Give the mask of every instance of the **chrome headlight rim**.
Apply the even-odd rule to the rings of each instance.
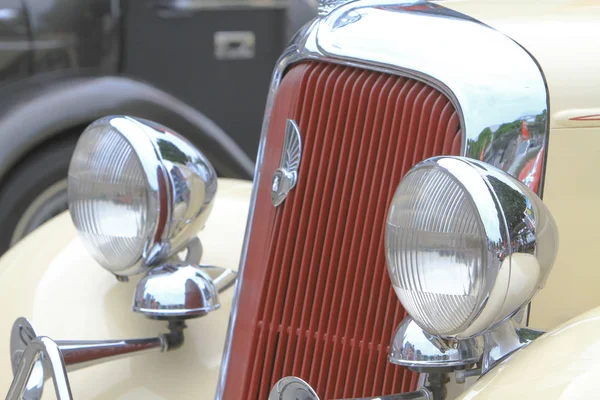
[[[481,268],[483,275],[481,291],[477,297],[476,305],[468,317],[452,332],[431,332],[432,334],[447,338],[468,339],[478,336],[492,329],[515,315],[531,300],[543,285],[556,255],[556,246],[552,254],[540,255],[537,227],[537,223],[540,219],[542,228],[550,226],[550,234],[542,232],[545,242],[556,243],[558,239],[554,220],[545,206],[533,191],[510,175],[486,163],[468,158],[455,156],[438,156],[423,161],[411,169],[406,175],[403,182],[413,174],[426,169],[434,169],[450,176],[454,183],[462,188],[473,206],[484,233],[487,264]],[[515,300],[509,297],[511,263],[515,254],[531,255],[542,264],[535,288],[516,305]],[[393,283],[395,274],[402,270],[401,266],[395,265],[389,254],[390,242],[386,231],[386,251],[388,258],[388,270]],[[520,214],[515,211],[522,211],[531,217],[530,224],[520,224],[520,219],[510,218]],[[409,311],[410,306],[404,305],[411,316],[420,327],[428,332],[427,323],[423,323]],[[525,205],[525,209],[513,210],[504,208],[511,208],[511,198],[518,198],[520,207]],[[398,188],[388,214],[388,228],[396,199],[402,187],[402,182]],[[498,282],[501,270],[506,280],[506,268],[502,265],[508,265],[508,281]],[[498,294],[503,287],[506,291],[502,299]],[[549,246],[545,246],[540,253],[548,253]],[[498,315],[491,314],[494,309],[499,311]],[[505,304],[512,306],[508,313]]]
[[[139,273],[149,265],[153,264],[153,257],[156,257],[156,247],[162,240],[166,226],[166,222],[170,220],[172,212],[171,205],[171,194],[168,189],[170,185],[167,171],[160,153],[155,143],[152,139],[152,130],[157,124],[147,120],[138,119],[127,116],[108,116],[93,123],[100,125],[107,124],[115,129],[129,141],[144,171],[148,188],[158,199],[160,208],[156,214],[156,218],[152,221],[146,240],[146,245],[137,263],[121,273],[123,275],[131,275]],[[148,155],[155,155],[155,160],[151,159]]]

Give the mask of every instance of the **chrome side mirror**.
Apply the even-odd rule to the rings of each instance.
[[[47,337],[38,336],[30,322],[22,317],[16,320],[11,330],[10,347],[10,355],[14,379],[6,399],[22,400],[37,399],[41,398],[45,381],[49,378],[53,379],[57,398],[61,400],[72,398],[68,381],[67,372],[128,356],[143,354],[149,352],[165,352],[178,349],[183,345],[184,339],[185,319],[200,317],[219,307],[218,294],[227,289],[235,282],[236,275],[234,271],[217,267],[180,264],[178,265],[165,265],[153,270],[137,284],[134,300],[134,311],[141,313],[150,318],[167,321],[169,332],[152,338],[86,341],[68,340],[53,340]]]

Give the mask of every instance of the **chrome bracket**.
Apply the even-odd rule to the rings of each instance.
[[[484,351],[482,361],[482,374],[484,374],[505,358],[514,352],[526,346],[545,333],[545,331],[532,329],[518,326],[513,319],[508,319],[489,331],[483,334],[484,342]]]
[[[199,238],[195,237],[186,244],[187,252],[183,258],[177,254],[166,262],[149,270],[136,286],[133,303],[133,311],[140,313],[151,319],[168,320],[179,320],[200,317],[220,307],[219,294],[233,285],[238,274],[230,269],[214,266],[198,264],[202,256],[202,246]]]
[[[483,353],[483,340],[479,337],[461,340],[448,340],[429,334],[416,324],[412,318],[407,316],[400,324],[394,334],[390,348],[388,358],[389,362],[406,367],[416,372],[427,373],[452,372],[456,369],[468,369],[480,361]]]
[[[406,317],[400,324],[394,334],[389,353],[388,359],[391,363],[403,366],[417,372],[430,374],[444,372],[455,372],[457,383],[463,383],[467,377],[483,375],[499,362],[517,350],[527,345],[546,332],[521,326],[513,319],[508,319],[489,331],[470,339],[452,340],[444,339],[427,333],[414,322],[411,317]]]
[[[72,371],[113,360],[149,352],[165,352],[180,348],[184,340],[183,331],[186,325],[181,321],[169,321],[169,333],[151,338],[115,340],[83,341],[56,341],[44,336],[38,336],[30,322],[21,316],[14,323],[11,331],[10,346],[10,354],[14,378],[6,398],[8,400],[39,400],[42,395],[45,381],[49,378],[53,379],[57,400],[71,400],[72,396],[68,379],[67,372]]]

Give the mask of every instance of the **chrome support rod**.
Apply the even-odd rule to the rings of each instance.
[[[138,355],[158,351],[162,352],[168,349],[165,339],[161,336],[153,338],[97,341],[55,341],[63,357],[66,367],[69,372],[97,364],[115,360],[135,354]]]
[[[82,341],[69,340],[63,341],[55,341],[49,338],[37,336],[31,324],[24,318],[18,318],[13,325],[11,336],[11,359],[14,377],[6,400],[31,400],[40,398],[43,390],[44,382],[49,378],[53,378],[57,399],[62,400],[68,400],[72,399],[68,382],[67,371],[73,371],[94,365],[134,355],[139,355],[151,352],[164,352],[178,349],[183,345],[184,339],[183,331],[186,326],[183,321],[169,321],[169,333],[163,334],[157,337],[137,339]]]
[[[224,268],[220,267],[200,264],[199,267],[202,271],[207,273],[211,278],[216,289],[219,294],[223,292],[234,285],[236,281],[237,276],[237,272],[231,269]]]
[[[68,371],[72,371],[96,364],[114,360],[128,356],[142,354],[150,352],[163,352],[176,349],[182,346],[184,340],[183,331],[185,324],[181,321],[170,321],[169,326],[170,332],[157,337],[134,339],[104,340],[91,341],[83,340],[59,340],[53,341],[58,348],[64,360],[65,365]],[[24,318],[19,318],[14,324],[11,337],[11,359],[13,366],[14,373],[27,346],[34,342],[37,336],[30,323]]]

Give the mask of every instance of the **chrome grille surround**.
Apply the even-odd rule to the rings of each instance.
[[[446,95],[452,102],[460,116],[463,133],[462,154],[485,161],[519,177],[520,166],[531,160],[542,159],[548,143],[548,121],[549,101],[546,81],[535,59],[517,43],[503,34],[467,16],[434,4],[423,2],[400,4],[396,1],[359,0],[344,4],[305,26],[294,38],[277,63],[273,74],[267,102],[256,165],[251,203],[237,282],[216,395],[216,399],[221,400],[225,386],[239,298],[243,277],[258,182],[272,177],[261,177],[260,172],[273,101],[283,75],[292,64],[307,60],[318,60],[413,78],[436,88]],[[531,122],[526,136],[534,142],[526,154],[521,154],[520,137],[508,128],[520,121]],[[537,188],[538,195],[543,191],[543,169]],[[507,126],[506,131],[497,132]]]

